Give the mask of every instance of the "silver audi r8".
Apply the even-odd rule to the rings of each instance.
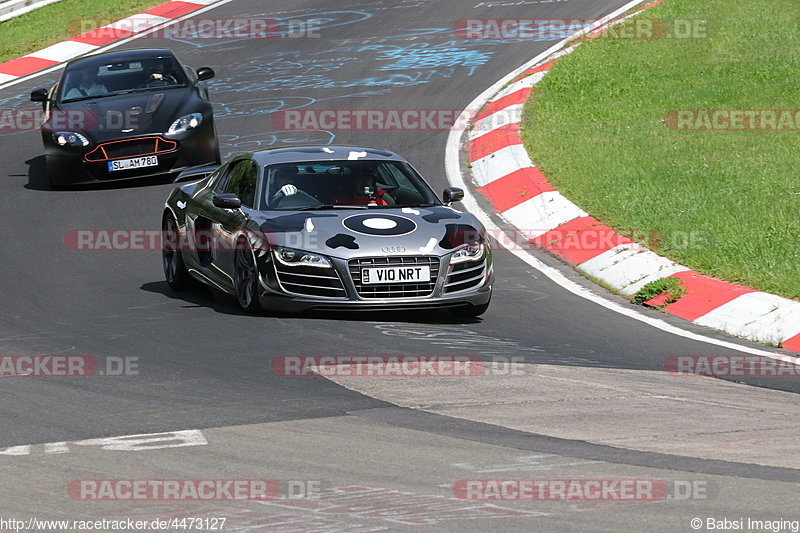
[[[291,312],[324,308],[360,310],[390,309],[447,308],[453,315],[466,317],[482,315],[489,306],[494,278],[491,252],[482,224],[471,214],[458,211],[449,205],[463,198],[462,189],[446,188],[441,201],[419,173],[403,158],[389,151],[359,147],[304,146],[238,154],[222,166],[187,171],[181,178],[204,176],[202,180],[176,187],[167,198],[161,222],[164,234],[163,263],[167,283],[175,290],[185,289],[198,281],[235,296],[243,310],[255,311],[261,308]]]

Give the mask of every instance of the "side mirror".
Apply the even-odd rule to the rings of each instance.
[[[46,102],[48,99],[48,90],[43,88],[38,88],[40,89],[36,89],[30,93],[30,100],[34,102]]]
[[[226,209],[239,209],[241,206],[241,201],[239,197],[235,194],[231,193],[225,193],[221,194],[218,194],[213,197],[213,203],[215,207]]]
[[[443,199],[444,203],[449,205],[454,202],[461,201],[464,196],[464,192],[462,189],[454,187],[449,187],[443,190]]]
[[[207,80],[213,78],[215,74],[212,68],[208,67],[199,67],[196,72],[198,81],[202,81]]]

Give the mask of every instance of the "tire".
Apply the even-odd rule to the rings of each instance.
[[[180,239],[180,235],[177,222],[170,212],[164,218],[162,225],[162,229],[165,237],[163,242],[162,253],[162,263],[167,283],[173,290],[182,291],[195,287],[197,284],[195,280],[188,272],[186,268],[180,251],[177,245]]]
[[[252,250],[244,241],[240,241],[235,251],[234,263],[235,269],[235,283],[236,297],[240,307],[247,313],[256,313],[260,311],[261,307],[258,295],[258,280],[259,276],[255,261],[255,258]]]
[[[451,315],[457,318],[472,318],[477,317],[485,313],[489,309],[490,302],[479,305],[470,305],[454,308],[450,308],[449,311]]]

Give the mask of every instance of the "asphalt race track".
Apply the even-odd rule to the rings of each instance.
[[[71,229],[158,229],[164,199],[172,186],[162,180],[62,191],[48,187],[38,131],[0,135],[0,216],[2,220],[0,355],[61,354],[137,359],[138,375],[0,380],[0,518],[227,517],[224,531],[640,531],[690,531],[693,517],[797,519],[796,419],[797,379],[753,379],[746,385],[704,378],[672,378],[662,371],[669,356],[731,354],[731,349],[670,334],[573,295],[503,250],[495,252],[497,279],[492,306],[482,318],[462,323],[438,312],[401,314],[310,314],[298,316],[248,316],[229,298],[204,289],[176,294],[165,284],[159,251],[74,251],[65,247],[65,234]],[[327,18],[318,37],[198,42],[143,39],[124,47],[170,47],[189,66],[213,66],[218,76],[209,83],[224,158],[238,151],[305,143],[383,146],[406,156],[439,192],[445,187],[444,152],[448,131],[274,131],[270,112],[307,106],[319,109],[461,109],[496,80],[555,42],[459,41],[451,33],[456,20],[469,17],[593,18],[603,16],[626,3],[620,0],[529,0],[522,2],[418,0],[336,2],[234,0],[199,16],[223,18]],[[520,359],[543,370],[524,393],[506,378],[451,381],[288,378],[270,372],[270,360],[283,355],[474,355]],[[319,485],[328,496],[361,486],[360,497],[311,508],[288,499],[269,502],[86,502],[71,498],[66,488],[75,479],[263,479]],[[698,480],[707,489],[704,496],[642,503],[596,502],[479,502],[453,499],[452,485],[460,479],[539,478],[642,478],[664,480],[667,487]],[[55,82],[53,72],[0,90],[0,108],[30,108],[29,91]],[[110,445],[102,438],[190,430],[148,449]],[[766,348],[642,309],[645,313],[697,333],[760,349]],[[566,275],[592,288],[591,284],[563,267]]]

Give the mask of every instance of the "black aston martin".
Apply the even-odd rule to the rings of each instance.
[[[315,308],[358,310],[444,308],[459,316],[478,316],[488,309],[494,279],[491,250],[481,222],[473,215],[455,210],[449,205],[463,197],[462,189],[445,188],[442,202],[407,160],[392,152],[370,148],[331,146],[305,146],[239,154],[219,168],[197,169],[183,173],[181,177],[209,173],[203,180],[176,187],[166,200],[162,217],[164,235],[163,264],[167,283],[177,291],[199,281],[237,297],[240,306],[249,311],[264,308],[291,312]]]
[[[49,89],[36,89],[31,94],[31,101],[42,102],[46,118],[41,130],[50,182],[54,186],[133,178],[174,173],[190,168],[220,162],[211,106],[205,81],[215,76],[213,70],[207,66],[194,70],[181,64],[170,49],[140,49],[108,52],[74,59],[67,64],[58,82]]]

